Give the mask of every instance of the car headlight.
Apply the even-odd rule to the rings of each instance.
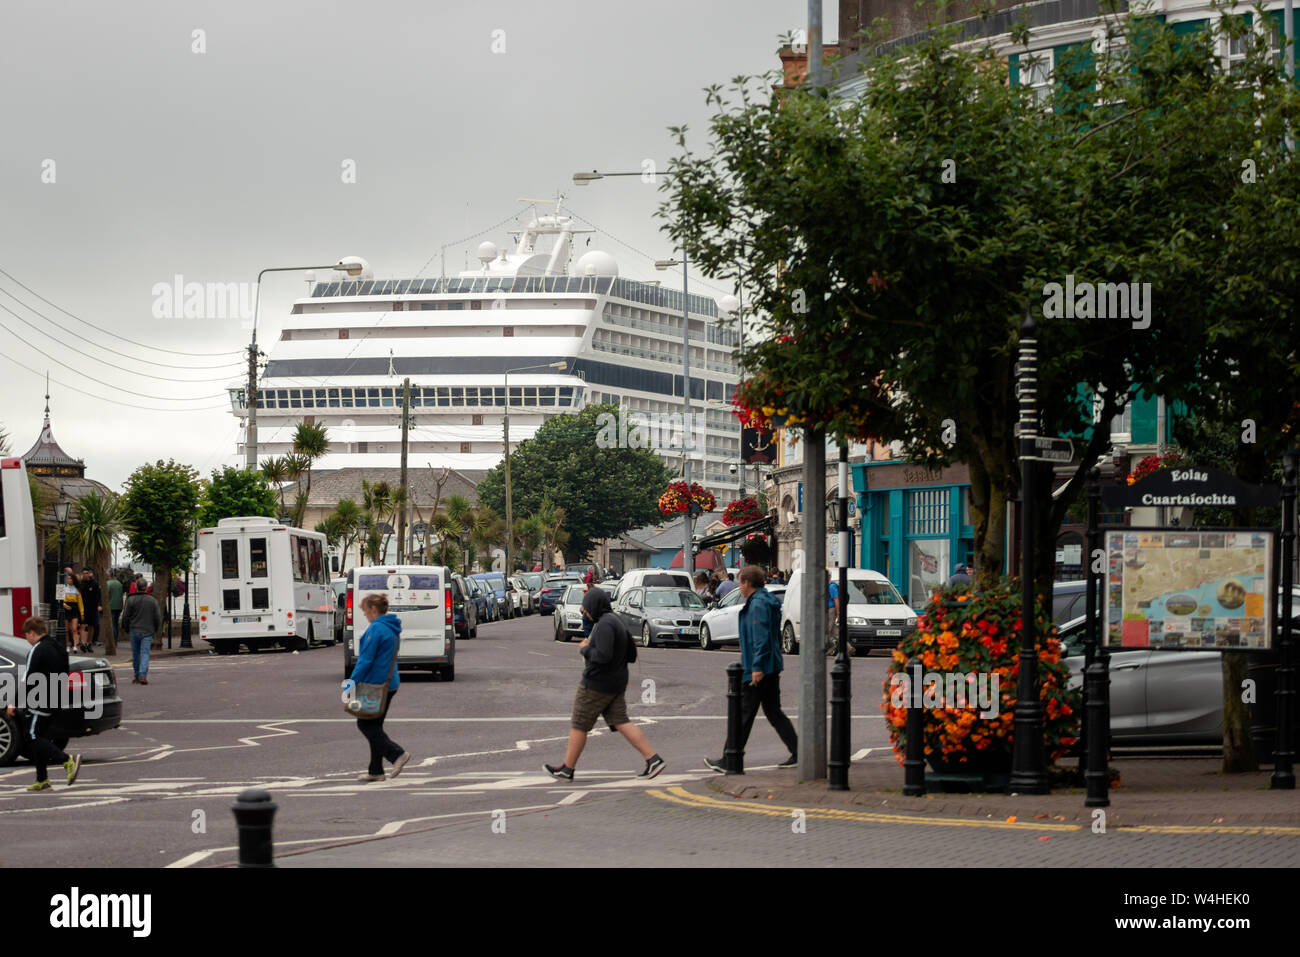
[[[653,624],[663,626],[670,626],[674,624],[671,620],[660,618],[653,618],[652,621]]]
[[[866,619],[861,617],[848,617],[848,624],[852,626],[865,626],[867,623]]]

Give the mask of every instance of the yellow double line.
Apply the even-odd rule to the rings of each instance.
[[[664,789],[648,789],[646,794],[663,801],[699,809],[733,811],[788,819],[797,811],[803,812],[807,818],[863,822],[1028,831],[1036,833],[1053,832],[1076,832],[1088,829],[1088,824],[1050,823],[1038,820],[1021,822],[964,819],[958,818],[853,810],[815,806],[801,808],[758,801],[715,798],[690,792],[679,786]],[[1276,825],[1114,825],[1109,829],[1116,832],[1185,835],[1229,834],[1234,835],[1266,835],[1300,837],[1300,827]]]

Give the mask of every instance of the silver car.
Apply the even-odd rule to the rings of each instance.
[[[643,647],[653,647],[656,643],[694,644],[698,642],[699,624],[706,610],[703,601],[691,589],[670,587],[635,587],[620,593],[613,610]]]
[[[553,617],[554,625],[554,640],[566,642],[573,637],[581,638],[589,633],[581,609],[582,602],[587,586],[580,584],[571,584],[564,591],[555,606]]]

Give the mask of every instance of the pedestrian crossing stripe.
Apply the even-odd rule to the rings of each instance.
[[[816,819],[956,827],[968,827],[1035,832],[1082,832],[1090,826],[1083,824],[1048,823],[1039,821],[1019,822],[933,817],[926,815],[896,814],[821,807],[797,807],[732,799],[720,799],[693,793],[680,786],[663,789],[649,789],[645,793],[657,799],[699,809],[736,811],[790,819],[793,812],[800,811],[807,817]],[[1120,833],[1141,833],[1175,835],[1266,835],[1300,837],[1300,827],[1276,825],[1111,825],[1109,830]]]

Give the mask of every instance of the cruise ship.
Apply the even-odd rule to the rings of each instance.
[[[578,227],[557,201],[553,212],[539,213],[535,204],[528,224],[519,229],[512,252],[485,241],[478,248],[480,268],[443,278],[375,279],[367,262],[357,278],[315,283],[308,296],[295,302],[268,357],[258,386],[258,459],[290,453],[294,428],[304,420],[326,425],[331,445],[316,469],[395,467],[400,463],[402,382],[411,378],[410,466],[480,471],[500,464],[504,453],[503,417],[508,372],[511,447],[532,437],[548,417],[574,412],[591,403],[612,402],[634,413],[681,413],[683,292],[621,277],[615,258],[593,249],[572,261],[576,236],[594,230]],[[733,356],[738,334],[722,324],[718,300],[691,294],[686,301],[689,311],[691,409],[696,446],[691,453],[691,476],[726,502],[739,486],[731,467],[740,463],[740,428],[729,406],[739,373]],[[229,386],[233,413],[247,424],[244,382]],[[681,448],[656,449],[677,476],[683,464]]]

